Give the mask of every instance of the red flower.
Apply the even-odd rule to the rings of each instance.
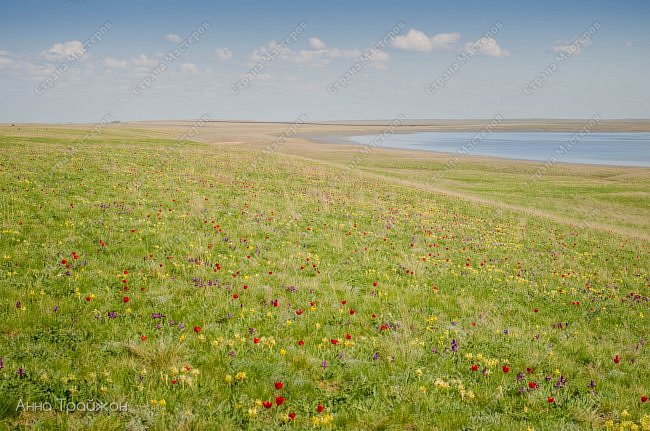
[[[318,413],[320,413],[324,411],[324,406],[320,404],[318,404],[317,409]]]
[[[301,315],[303,313],[302,309],[298,309],[297,311],[296,309],[296,313],[297,315]]]
[[[341,303],[343,305],[344,305],[348,302],[346,300],[342,300]]]
[[[510,371],[510,367],[506,366],[508,365],[503,365],[502,368],[503,373],[507,373],[506,374]]]
[[[350,335],[349,333],[345,335],[345,337],[348,341],[349,340],[352,338],[351,333]]]
[[[555,398],[553,397],[547,397],[547,402],[549,403],[553,403],[555,402]]]
[[[177,380],[175,379],[173,379],[172,378],[171,383],[175,385],[176,383],[177,385]]]
[[[293,421],[295,419],[296,415],[294,412],[292,412],[288,414],[289,419]]]
[[[536,389],[538,386],[536,382],[532,381],[528,383],[529,388],[534,389]]]
[[[130,299],[129,298],[128,296],[124,296],[123,298],[123,302],[126,303],[128,303]]]
[[[272,403],[269,401],[264,401],[263,404],[264,408],[268,408],[267,409],[272,407]]]
[[[303,340],[299,340],[298,343],[299,346],[303,346],[304,345],[304,341]]]
[[[146,341],[147,340],[147,336],[145,335],[141,335],[141,337],[140,337],[142,341]]]
[[[646,395],[642,395],[640,399],[642,403],[646,403],[648,401],[648,397]]]
[[[531,368],[526,368],[526,369],[527,374],[531,374],[535,371]]]
[[[86,296],[88,297],[85,297],[85,299],[87,302],[91,301],[92,298],[90,296]]]
[[[338,344],[339,341],[336,339],[331,339],[331,343],[334,345]]]
[[[284,384],[282,382],[278,381],[276,381],[274,385],[277,390],[281,390],[282,389]]]
[[[236,293],[232,295],[233,299],[238,299],[239,295]]]
[[[471,366],[471,370],[475,372],[476,371],[478,370],[478,365],[474,364]]]
[[[194,330],[195,333],[199,333],[201,330],[200,326],[194,326],[193,330]]]
[[[613,359],[614,363],[617,364],[621,361],[620,360],[619,355],[616,355]]]
[[[539,310],[536,308],[532,311],[534,311],[534,313],[538,313]]]
[[[258,344],[260,340],[259,338],[255,337],[253,340],[254,344]]]
[[[276,404],[276,405],[280,406],[281,405],[285,402],[285,398],[281,396],[276,396],[275,400]]]
[[[373,287],[377,287],[378,283],[377,282],[373,282]]]
[[[355,314],[355,310],[354,309],[350,309],[349,312],[350,315],[354,315]]]

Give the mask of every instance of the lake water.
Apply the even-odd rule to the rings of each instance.
[[[419,132],[385,136],[384,142],[378,142],[377,146],[388,148],[423,150],[458,154],[464,145],[470,155],[498,157],[512,159],[543,161],[548,161],[555,157],[558,162],[573,163],[650,167],[650,133],[592,133],[585,135],[571,143],[574,133],[554,132],[494,132],[480,139],[473,140],[477,133],[473,132]],[[365,145],[371,144],[377,135],[348,136],[346,139],[355,143]]]

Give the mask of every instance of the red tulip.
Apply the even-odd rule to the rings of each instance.
[[[272,407],[272,403],[269,401],[264,401],[263,404],[264,408],[268,408],[267,409]]]
[[[142,341],[146,341],[147,340],[147,336],[145,335],[143,335],[140,337]]]
[[[348,341],[349,340],[352,338],[351,333],[350,335],[349,333],[345,335],[345,337]]]
[[[534,389],[536,389],[538,386],[536,382],[533,381],[528,383],[529,388]]]
[[[555,402],[555,398],[553,397],[547,397],[547,402],[549,403],[553,403]]]
[[[253,340],[254,344],[258,344],[260,340],[259,338],[255,337]]]
[[[331,339],[331,343],[334,345],[338,344],[338,340],[336,339]]]
[[[281,390],[282,389],[284,384],[282,382],[278,381],[276,381],[274,385],[277,390]]]
[[[476,371],[478,370],[478,365],[474,364],[471,366],[471,370],[475,372]]]
[[[621,361],[620,360],[619,355],[616,355],[613,359],[614,363],[617,364]]]
[[[318,413],[320,413],[324,411],[324,406],[320,404],[318,404],[317,409]]]
[[[199,333],[201,330],[200,326],[194,326],[193,330],[194,330],[195,333]]]
[[[129,298],[128,296],[124,296],[123,298],[123,302],[126,303],[128,303],[130,299]]]
[[[506,374],[510,371],[510,367],[506,366],[508,365],[503,365],[502,368],[503,373],[507,373]]]
[[[298,343],[299,346],[303,346],[304,345],[304,341],[303,340],[299,340]]]
[[[280,406],[281,405],[285,402],[285,398],[281,396],[276,396],[275,400],[276,404],[276,405]]]
[[[289,419],[293,421],[295,419],[296,415],[294,412],[292,412],[288,414]]]
[[[297,315],[301,315],[303,313],[302,309],[298,309],[297,311],[296,309],[296,313]]]
[[[648,401],[648,397],[646,395],[642,395],[640,399],[642,403],[646,403]]]
[[[350,315],[354,315],[355,314],[355,310],[354,309],[350,309],[349,312]]]

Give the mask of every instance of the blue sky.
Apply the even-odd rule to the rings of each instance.
[[[402,114],[409,118],[493,118],[497,113],[506,118],[589,118],[596,114],[604,118],[650,118],[650,86],[646,83],[650,62],[650,1],[410,1],[311,2],[307,1],[176,2],[166,1],[67,1],[4,1],[0,6],[0,122],[96,122],[107,114],[118,120],[177,119],[197,118],[290,121],[305,113],[311,120],[364,119],[390,119]],[[405,28],[365,61],[343,89],[330,95],[327,87],[358,62],[360,56],[401,21]],[[153,72],[165,57],[206,21],[209,25],[197,42],[170,63],[137,95],[131,89]],[[443,74],[464,50],[473,55],[431,95],[424,88]],[[296,40],[274,52],[272,48],[301,23],[306,23]],[[100,40],[84,49],[82,44],[108,21],[110,25]],[[251,84],[233,95],[231,85],[249,74]],[[576,38],[597,22],[598,29],[577,45]],[[545,78],[529,95],[522,89],[537,77]],[[479,39],[498,22],[502,27],[487,39]],[[549,74],[549,66],[561,55],[566,59]],[[260,63],[264,53],[275,52],[269,63]],[[54,80],[43,87],[43,81],[54,76]]]

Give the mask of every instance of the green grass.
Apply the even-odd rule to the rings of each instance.
[[[408,187],[357,171],[337,183],[337,168],[284,155],[257,155],[257,170],[250,169],[251,152],[233,147],[178,143],[133,130],[111,131],[76,145],[85,134],[74,131],[38,132],[17,137],[5,128],[0,139],[0,355],[0,419],[7,428],[68,429],[333,429],[594,429],[630,423],[650,429],[650,404],[640,401],[650,390],[650,359],[647,346],[650,254],[647,241],[576,226]],[[67,403],[91,400],[129,405],[127,412],[58,412],[58,398]],[[53,412],[16,411],[20,403],[52,402]],[[606,198],[612,204],[645,206],[631,195],[619,200],[611,189]],[[267,409],[260,403],[284,396],[285,404]],[[466,178],[465,182],[479,188],[491,183]],[[561,375],[567,382],[555,387]]]

